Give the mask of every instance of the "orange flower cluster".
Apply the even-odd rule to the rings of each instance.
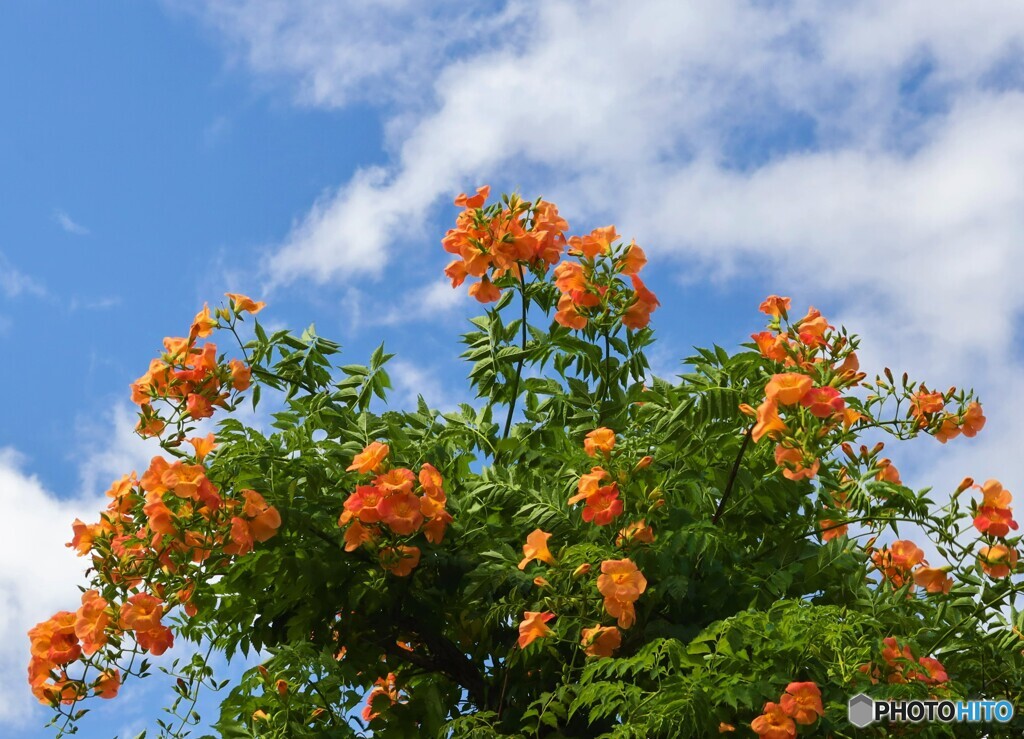
[[[750,435],[755,444],[765,437],[776,440],[775,459],[785,478],[796,481],[815,478],[820,466],[820,450],[808,444],[807,439],[822,439],[835,429],[848,430],[864,416],[847,406],[841,390],[858,385],[864,376],[859,370],[859,363],[846,338],[832,333],[830,324],[813,306],[805,316],[783,330],[782,321],[788,320],[789,298],[770,295],[759,308],[771,317],[770,330],[752,336],[764,358],[783,363],[788,371],[773,374],[765,386],[765,399],[756,410],[745,403],[739,409],[756,420]],[[796,430],[806,430],[808,434],[800,435]],[[780,409],[786,412],[786,420],[780,414]]]
[[[604,486],[600,484],[608,477],[608,473],[600,466],[594,466],[590,472],[582,475],[578,484],[578,493],[568,499],[567,504],[571,506],[581,501],[586,501],[582,514],[584,521],[591,522],[599,526],[608,525],[623,512],[624,508],[623,502],[620,498],[618,485],[614,482]]]
[[[931,428],[933,434],[942,444],[962,434],[967,437],[973,437],[984,427],[986,420],[980,404],[976,402],[970,403],[963,413],[948,413],[944,412],[947,401],[955,392],[955,388],[951,388],[947,394],[929,390],[923,386],[911,396],[909,412],[911,418],[915,420],[918,427],[922,429]]]
[[[983,499],[972,522],[979,532],[998,538],[1003,538],[1007,536],[1010,530],[1018,530],[1018,524],[1013,518],[1011,507],[1012,495],[996,479],[990,479],[982,486],[973,486],[983,492]]]
[[[136,430],[143,436],[159,436],[169,422],[154,409],[153,402],[160,399],[167,400],[177,413],[195,420],[212,417],[215,407],[223,407],[231,391],[243,391],[249,388],[251,380],[251,369],[238,359],[232,359],[225,366],[218,357],[216,345],[210,342],[198,346],[197,339],[208,337],[219,324],[210,314],[208,306],[204,306],[194,319],[187,337],[164,338],[165,353],[151,361],[149,369],[131,385],[132,401],[141,407],[141,418]],[[266,305],[243,295],[228,293],[231,309],[218,309],[218,315],[227,319],[242,312],[257,313]]]
[[[133,631],[136,640],[140,647],[151,654],[159,656],[173,645],[173,634],[170,629],[162,624],[161,620],[164,614],[165,606],[161,599],[146,593],[137,593],[122,604],[120,611],[120,624],[125,631]]]
[[[511,195],[505,203],[484,207],[490,191],[489,186],[483,186],[472,197],[461,193],[455,200],[455,205],[464,208],[457,218],[455,228],[448,231],[441,243],[446,251],[459,257],[444,269],[454,288],[462,284],[468,276],[481,278],[469,287],[469,294],[482,303],[494,302],[501,296],[501,290],[493,283],[510,273],[522,280],[521,265],[544,270],[558,261],[566,243],[565,234],[569,224],[558,214],[556,206],[542,200],[532,203]]]
[[[625,246],[613,244],[619,237],[613,225],[595,229],[587,236],[569,238],[570,256],[582,257],[582,261],[563,261],[554,269],[555,285],[561,294],[554,319],[560,324],[574,330],[583,330],[590,320],[607,308],[610,314],[616,316],[627,329],[636,330],[646,327],[649,323],[651,314],[660,304],[654,293],[648,289],[638,274],[647,261],[644,251],[633,241]],[[618,275],[629,276],[632,289],[624,289]],[[610,270],[599,270],[598,259],[609,262]]]
[[[624,512],[624,504],[621,498],[618,483],[613,481],[603,485],[611,476],[603,466],[593,466],[590,472],[581,475],[578,485],[578,493],[568,499],[567,504],[571,506],[582,501],[586,502],[582,511],[583,520],[599,526],[607,525]],[[600,454],[605,457],[606,462],[611,460],[611,455],[616,443],[616,437],[614,431],[604,426],[588,433],[584,440],[584,452],[592,458]],[[636,541],[653,541],[653,534],[642,520],[636,530],[630,529],[629,540],[638,537]],[[646,468],[654,459],[648,456],[641,459],[633,469],[634,473]],[[621,471],[618,478],[624,482],[627,478],[627,472]],[[620,540],[625,531],[620,532]]]
[[[91,694],[106,699],[116,697],[120,686],[121,674],[117,669],[102,670],[98,678],[87,685],[83,679],[70,679],[67,672],[68,665],[84,656],[91,657],[121,632],[132,632],[140,648],[154,655],[163,654],[173,643],[173,633],[161,621],[166,609],[160,599],[145,593],[138,593],[132,596],[117,610],[94,589],[83,593],[81,606],[77,612],[62,611],[29,630],[31,657],[28,669],[28,680],[34,695],[44,704],[71,704]]]
[[[225,565],[228,557],[243,555],[273,536],[281,524],[279,512],[254,490],[241,490],[238,496],[225,498],[207,476],[204,461],[217,445],[213,434],[186,440],[195,451],[195,462],[154,457],[141,479],[133,472],[114,482],[106,493],[110,501],[95,524],[75,519],[70,546],[81,556],[92,555],[95,588],[84,592],[78,612],[62,611],[29,631],[32,657],[29,667],[29,683],[40,702],[71,704],[90,695],[111,698],[117,694],[123,676],[113,665],[123,653],[122,640],[129,633],[141,651],[160,656],[174,644],[174,633],[161,620],[176,605],[193,617],[197,609],[191,601],[196,584],[189,566],[220,555],[215,567]],[[165,354],[151,362],[148,372],[132,384],[132,400],[141,407],[138,431],[143,436],[161,435],[168,422],[154,411],[153,402],[161,398],[170,403],[180,420],[206,418],[234,392],[248,389],[251,380],[249,368],[236,359],[224,365],[212,343],[196,344],[219,326],[218,318],[230,322],[243,312],[258,313],[265,305],[243,295],[228,293],[229,308],[218,310],[214,319],[206,305],[194,318],[187,337],[164,339]],[[90,683],[68,677],[68,666],[80,658],[88,668],[99,667],[99,676]],[[164,441],[177,447],[185,438],[180,429],[176,438]],[[145,579],[149,593],[140,589]]]
[[[858,668],[861,673],[869,676],[873,685],[884,679],[889,684],[904,684],[915,681],[928,685],[939,685],[948,681],[948,676],[942,664],[936,659],[928,657],[915,658],[909,646],[901,646],[894,637],[888,637],[883,640],[883,648],[881,652],[881,664],[869,663]]]
[[[893,543],[890,547],[877,550],[871,554],[871,559],[876,568],[883,573],[886,579],[892,583],[894,589],[899,589],[910,579],[911,571],[924,560],[924,552],[912,542],[907,540],[900,540]]]
[[[345,528],[345,551],[353,551],[363,544],[375,542],[385,534],[384,527],[395,537],[410,537],[422,531],[428,542],[439,545],[452,518],[446,509],[447,498],[440,473],[429,462],[422,465],[418,477],[409,468],[386,468],[390,447],[380,442],[372,442],[353,459],[348,471],[376,475],[370,484],[358,486],[346,500],[338,524]],[[407,576],[419,564],[421,553],[419,547],[403,545],[383,547],[379,552],[382,566],[396,576]]]
[[[160,456],[155,456],[141,479],[135,480],[134,473],[116,482],[107,493],[112,499],[99,524],[87,525],[75,520],[75,536],[70,544],[81,556],[95,548],[97,535],[109,537],[109,548],[114,557],[94,556],[96,567],[108,582],[135,585],[149,558],[154,558],[169,572],[176,573],[184,562],[204,563],[216,550],[235,557],[253,551],[254,543],[267,541],[275,535],[281,524],[280,513],[255,490],[239,490],[238,497],[223,499],[217,487],[208,478],[203,464],[189,464],[182,460],[171,462]],[[211,438],[193,439],[194,445],[206,450],[217,446]]]
[[[806,315],[790,325],[787,331],[780,331],[780,322],[788,319],[788,313],[791,303],[790,298],[771,295],[760,306],[760,311],[770,316],[772,320],[768,331],[761,332],[752,336],[762,355],[769,359],[783,363],[787,366],[804,366],[809,361],[806,356],[808,350],[814,350],[824,347],[828,343],[826,334],[832,327],[816,308],[810,307]],[[845,370],[854,374],[857,370],[855,358]]]
[[[812,725],[824,714],[821,693],[815,682],[790,682],[778,702],[766,702],[762,714],[751,721],[751,728],[762,739],[788,739],[796,735],[796,724],[805,725]]]
[[[973,437],[986,423],[980,405],[953,388],[943,395],[904,380],[899,391],[890,371],[884,371],[888,382],[878,378],[865,402],[846,393],[864,380],[855,351],[856,340],[837,330],[812,306],[800,320],[789,320],[790,298],[771,295],[761,304],[760,310],[770,317],[767,330],[751,336],[761,356],[782,366],[768,377],[763,400],[756,409],[743,403],[739,409],[754,419],[749,435],[755,443],[766,437],[775,441],[774,460],[784,477],[797,482],[817,477],[823,460],[839,444],[853,463],[871,468],[877,481],[902,486],[899,471],[889,458],[879,458],[881,444],[856,456],[846,439],[855,424],[875,422],[867,410],[889,398],[909,399],[911,425],[901,426],[909,434],[921,429],[945,441],[961,433]],[[948,592],[952,582],[943,570],[906,563],[898,545],[895,549],[874,553],[875,564],[897,588],[912,577],[930,593]],[[1017,526],[1000,493],[993,493],[980,507],[974,524],[984,533],[1002,537]],[[840,511],[848,510],[847,483],[850,479],[846,466],[839,470],[841,484],[822,505]],[[848,528],[840,516],[826,514],[820,522],[824,541],[846,534]],[[954,413],[945,412],[946,404],[955,397],[961,409]]]
[[[140,480],[133,472],[114,482],[107,492],[110,502],[97,523],[73,522],[73,539],[67,544],[81,556],[91,555],[96,576],[107,597],[95,589],[85,592],[78,613],[63,612],[29,631],[33,657],[29,670],[29,681],[37,697],[44,703],[72,703],[89,695],[89,686],[67,678],[66,665],[82,656],[91,657],[121,634],[131,633],[139,649],[159,656],[174,644],[173,633],[161,620],[172,605],[180,605],[190,617],[197,612],[191,600],[196,584],[185,566],[206,561],[218,551],[222,557],[243,555],[252,550],[254,543],[272,538],[282,522],[279,514],[257,491],[241,490],[238,498],[224,498],[207,476],[202,461],[217,444],[211,436],[189,440],[197,450],[197,464],[155,456]],[[99,680],[91,685],[92,694],[109,698],[116,695],[120,681],[119,670],[104,670]],[[135,592],[146,577],[153,593]],[[169,582],[173,600],[169,604],[163,599]],[[164,573],[159,581],[149,577],[154,570]],[[114,596],[124,597],[120,605],[110,600]],[[53,679],[57,667],[62,673]]]
[[[960,491],[970,486],[981,491],[983,498],[976,508],[973,524],[978,531],[989,538],[990,545],[981,548],[978,555],[978,564],[990,578],[999,579],[1006,577],[1017,568],[1018,552],[1006,544],[1005,539],[1011,531],[1016,531],[1019,527],[1013,516],[1011,507],[1012,495],[998,480],[990,479],[980,486],[971,484],[972,480],[968,477],[961,485]],[[993,538],[1003,540],[998,543],[991,543]]]
[[[29,631],[31,657],[28,669],[28,680],[34,695],[44,704],[71,703],[91,693],[103,698],[116,697],[120,683],[120,672],[116,670],[102,673],[90,686],[81,680],[69,679],[66,667],[84,654],[91,655],[106,644],[108,626],[112,617],[106,602],[94,589],[82,594],[82,605],[77,612],[63,611],[56,613],[48,620],[38,624]]]
[[[554,320],[570,329],[583,330],[592,317],[602,314],[612,315],[629,329],[636,330],[648,325],[651,315],[660,302],[637,275],[648,260],[642,249],[633,242],[627,245],[616,244],[619,236],[613,226],[596,228],[589,235],[565,237],[569,225],[559,214],[554,204],[541,200],[530,202],[513,195],[504,197],[500,203],[485,206],[490,193],[490,186],[483,186],[472,196],[462,193],[453,202],[464,209],[456,218],[456,226],[442,240],[443,249],[459,257],[447,265],[444,272],[455,289],[469,277],[480,278],[469,287],[469,294],[482,303],[495,302],[501,297],[502,287],[524,281],[526,268],[543,275],[555,263],[554,284],[561,294]],[[579,261],[560,261],[568,245],[568,255],[577,257]],[[630,277],[631,289],[626,288],[619,275]]]
[[[604,598],[604,608],[609,615],[616,618],[621,629],[628,629],[635,623],[636,617],[634,604],[647,587],[647,580],[634,563],[628,559],[608,560],[601,563],[601,574],[597,581],[598,590]]]

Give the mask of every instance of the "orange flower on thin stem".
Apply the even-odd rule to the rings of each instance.
[[[601,563],[601,574],[598,578],[597,583],[598,590],[604,597],[605,608],[609,615],[616,617],[620,628],[630,628],[635,620],[635,611],[633,605],[646,588],[647,580],[630,559],[608,560]]]
[[[787,297],[781,297],[777,295],[771,295],[762,302],[759,308],[760,311],[775,318],[785,315],[790,308],[791,300]]]
[[[813,386],[813,379],[803,374],[795,372],[775,374],[765,387],[765,395],[768,400],[774,401],[779,405],[786,406],[798,403]]]
[[[756,443],[763,437],[776,438],[779,433],[787,430],[786,425],[778,414],[777,405],[774,401],[766,400],[756,409],[756,422],[753,428],[751,439]]]
[[[983,414],[981,405],[977,402],[972,402],[968,407],[965,414],[961,428],[963,435],[970,438],[975,436],[985,426],[986,418]]]
[[[586,436],[584,442],[584,449],[587,455],[593,457],[599,452],[606,454],[610,454],[615,444],[616,439],[614,431],[606,427],[602,427],[589,432]]]
[[[624,505],[619,496],[619,490],[616,483],[612,483],[597,490],[586,498],[585,506],[582,512],[582,517],[585,522],[591,522],[598,526],[604,526],[609,524],[624,511]]]
[[[784,712],[794,719],[796,723],[804,725],[813,724],[824,712],[820,690],[814,682],[792,682],[787,687],[780,700],[780,704]]]
[[[549,550],[547,541],[551,538],[551,534],[545,532],[538,528],[528,535],[526,544],[524,544],[523,549],[524,556],[517,568],[524,571],[529,562],[535,560],[544,562],[550,565],[555,565],[555,560]]]
[[[244,295],[236,293],[224,293],[231,303],[233,311],[237,314],[243,312],[247,312],[254,315],[260,312],[266,306],[266,302],[257,302]]]
[[[549,636],[553,633],[546,623],[555,618],[555,614],[551,612],[524,612],[524,620],[520,623],[518,643],[519,647],[524,649],[537,639]]]
[[[194,447],[196,457],[199,461],[203,461],[210,452],[217,447],[214,434],[210,433],[205,437],[196,437],[187,439],[188,443]]]
[[[387,457],[389,452],[389,446],[380,442],[374,441],[365,447],[364,450],[355,456],[347,471],[356,471],[361,474],[372,473],[377,471]]]

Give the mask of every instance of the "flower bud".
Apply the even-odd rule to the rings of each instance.
[[[539,576],[534,578],[533,583],[538,587],[547,587],[551,584],[544,578]]]
[[[647,455],[637,462],[636,466],[634,468],[634,472],[649,467],[653,461],[653,457],[651,455]]]
[[[958,486],[953,495],[954,498],[958,496],[963,492],[974,485],[974,480],[970,477],[965,477]]]
[[[572,579],[577,580],[587,575],[591,570],[591,563],[583,563],[574,570],[572,574]]]

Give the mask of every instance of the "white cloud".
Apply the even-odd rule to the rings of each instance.
[[[449,280],[443,279],[428,284],[420,288],[405,291],[398,297],[376,293],[366,293],[356,288],[349,289],[343,302],[350,319],[350,327],[354,330],[367,326],[386,326],[416,322],[434,322],[454,313],[457,308],[471,302],[464,289],[453,289]]]
[[[54,221],[67,233],[74,235],[88,235],[91,230],[73,220],[64,210],[56,209],[53,214]]]
[[[414,408],[418,396],[422,395],[430,408],[448,411],[454,408],[456,403],[450,396],[434,368],[413,363],[409,361],[396,358],[389,361],[385,368],[392,382],[393,388],[389,398],[389,405]]]
[[[5,535],[0,538],[0,560],[4,565],[0,572],[0,721],[11,724],[22,724],[29,718],[34,699],[28,691],[26,679],[29,656],[27,630],[59,610],[72,610],[79,605],[77,585],[84,583],[85,560],[79,558],[63,545],[72,538],[71,523],[77,517],[93,522],[103,506],[102,495],[86,494],[67,499],[59,498],[44,488],[38,478],[25,471],[24,461],[9,447],[0,450],[0,520],[7,522]]]
[[[781,6],[736,2],[711,5],[673,2],[608,3],[551,2],[519,5],[484,26],[469,25],[463,32],[506,31],[488,42],[447,48],[445,39],[419,35],[395,44],[432,47],[422,68],[432,71],[434,106],[424,110],[422,90],[406,108],[395,106],[392,134],[393,167],[360,170],[347,184],[321,198],[266,265],[275,280],[348,281],[378,276],[397,250],[409,248],[433,205],[482,179],[525,183],[559,199],[574,216],[626,215],[631,232],[647,239],[652,251],[670,251],[727,265],[746,252],[774,253],[782,242],[791,253],[819,236],[818,254],[829,250],[830,234],[820,226],[836,213],[859,234],[916,254],[903,240],[905,227],[930,234],[928,252],[962,249],[964,241],[1003,226],[1020,186],[1012,159],[1000,147],[1017,148],[1011,134],[1021,115],[1013,94],[987,89],[987,82],[1024,39],[1024,14],[1015,3],[993,3],[965,17],[935,13],[914,3],[861,3],[838,10],[811,3]],[[333,75],[335,60],[429,20],[405,2],[388,3],[370,26],[316,6],[250,2],[208,5],[207,18],[233,18],[231,37],[255,52],[248,60],[257,71],[294,73],[319,90],[312,102],[342,104],[357,78],[366,84],[391,82],[396,69],[379,60],[357,62],[343,76]],[[784,121],[779,112],[808,118],[815,138],[759,167],[734,169],[736,137],[754,136],[761,122]],[[857,279],[868,279],[877,262],[865,250],[841,260]],[[937,115],[919,115],[900,84],[916,86]],[[315,28],[315,53],[299,54],[292,48],[301,30]],[[533,19],[529,35],[511,32],[524,13]],[[971,135],[977,124],[997,138]],[[800,218],[805,201],[815,219]],[[980,155],[987,167],[983,174],[973,163]],[[861,200],[842,200],[854,187]],[[439,11],[428,22],[451,21]],[[928,199],[912,188],[926,183]],[[891,284],[880,289],[894,300]],[[942,230],[945,224],[975,227]],[[987,265],[971,263],[983,275]]]
[[[7,298],[15,298],[23,294],[33,295],[38,297],[46,295],[46,291],[42,284],[15,268],[2,252],[0,252],[0,290]]]
[[[72,523],[75,518],[94,523],[106,505],[105,491],[112,481],[133,470],[142,471],[159,450],[153,441],[144,441],[133,433],[134,420],[126,406],[116,406],[109,419],[83,427],[83,438],[96,438],[98,443],[88,449],[80,466],[81,484],[72,495],[59,495],[43,486],[39,479],[28,471],[30,463],[11,448],[0,448],[0,519],[9,523],[7,533],[0,540],[0,654],[0,720],[21,724],[41,717],[30,710],[36,702],[27,689],[26,676],[29,656],[27,630],[59,610],[73,610],[80,605],[77,585],[86,585],[87,560],[76,556],[65,544],[72,539]]]
[[[76,452],[80,480],[77,491],[71,497],[48,490],[28,471],[30,463],[11,448],[0,448],[0,519],[8,522],[8,533],[0,539],[0,640],[0,721],[22,726],[44,717],[27,687],[28,629],[60,610],[74,610],[79,604],[78,585],[85,585],[87,561],[64,546],[72,537],[72,523],[75,518],[94,523],[108,501],[104,493],[113,481],[134,470],[141,475],[153,456],[162,453],[154,439],[143,440],[134,433],[134,408],[119,403],[106,418],[80,421],[77,429],[81,438],[92,439]],[[255,428],[267,428],[269,408],[279,402],[280,394],[271,392],[256,414],[245,404],[233,416]],[[167,680],[157,680],[158,688],[133,683],[132,691],[143,691],[148,695],[163,689],[168,696]],[[160,661],[166,662],[192,648],[180,643]],[[198,423],[197,436],[215,430],[213,421]],[[238,664],[249,664],[253,660],[240,660]]]
[[[1005,352],[1013,337],[1015,321],[1024,305],[1017,278],[1024,273],[1024,254],[1017,247],[1024,225],[1024,145],[1017,133],[1024,122],[1024,96],[1014,93],[997,98],[981,97],[958,104],[931,141],[912,155],[859,151],[794,155],[749,174],[730,173],[703,161],[634,188],[625,221],[663,250],[694,256],[713,263],[725,252],[742,259],[743,267],[775,275],[787,291],[806,299],[846,303],[858,318],[855,325],[874,338],[888,337],[886,352],[899,351],[901,363],[921,370],[952,371],[969,359],[991,361]],[[685,217],[678,216],[678,203],[687,203]]]
[[[400,100],[419,95],[429,84],[433,70],[444,61],[446,53],[462,44],[470,44],[497,29],[506,30],[518,4],[510,4],[513,10],[497,12],[493,3],[479,6],[454,0],[436,0],[428,4],[407,0],[379,0],[375,2],[348,0],[326,3],[315,0],[164,0],[167,7],[196,15],[227,40],[232,57],[271,77],[296,81],[300,103],[337,107],[356,100]]]
[[[155,439],[143,439],[134,432],[137,421],[136,409],[123,404],[113,405],[108,417],[98,420],[83,420],[78,423],[79,438],[88,440],[78,452],[81,489],[93,494],[105,491],[113,481],[135,470],[140,475],[148,468],[151,458],[162,453]]]

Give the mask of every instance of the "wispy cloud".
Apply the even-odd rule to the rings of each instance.
[[[108,296],[96,298],[81,298],[72,296],[68,303],[68,311],[73,312],[80,310],[106,310],[117,307],[123,302],[121,296]]]
[[[508,30],[524,8],[518,3],[467,3],[456,0],[435,0],[426,4],[412,0],[385,0],[379,3],[348,0],[326,3],[316,0],[165,0],[166,7],[196,15],[223,35],[233,60],[243,62],[266,76],[296,83],[297,99],[304,104],[337,108],[354,101],[387,102],[420,99],[435,71],[452,52],[477,39]]]
[[[468,299],[464,290],[453,289],[449,281],[442,279],[423,286],[405,291],[396,299],[388,301],[386,297],[360,291],[353,289],[354,297],[346,298],[346,304],[352,303],[354,299],[364,306],[360,311],[360,319],[354,326],[387,326],[420,322],[432,322],[454,313],[458,307],[474,301]]]
[[[23,294],[33,295],[39,297],[46,296],[46,291],[41,283],[15,268],[2,252],[0,252],[0,290],[7,298],[15,298]]]
[[[66,232],[73,235],[83,236],[89,234],[90,230],[86,227],[73,220],[65,211],[59,209],[55,209],[53,215],[54,221]]]
[[[430,407],[446,411],[454,409],[458,401],[447,392],[439,374],[435,368],[396,358],[389,362],[386,368],[394,387],[390,403],[408,407],[414,407],[418,396],[422,396]]]
[[[224,115],[218,115],[203,129],[201,138],[203,147],[208,149],[214,147],[228,135],[231,129],[231,119]]]

